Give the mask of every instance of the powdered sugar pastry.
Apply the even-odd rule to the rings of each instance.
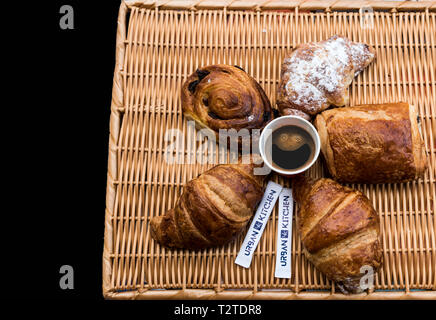
[[[303,44],[298,47],[285,59],[282,67],[281,82],[279,87],[277,103],[282,114],[295,114],[294,110],[299,110],[309,115],[313,115],[325,109],[332,104],[338,106],[345,105],[348,101],[348,87],[353,77],[371,62],[375,56],[372,48],[365,44],[352,42],[345,37],[336,36],[321,42]]]

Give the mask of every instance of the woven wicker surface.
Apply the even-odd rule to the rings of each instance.
[[[175,1],[150,2],[127,1],[121,3],[118,22],[116,62],[111,112],[104,253],[103,258],[103,293],[106,298],[125,299],[137,298],[148,299],[345,299],[436,299],[436,185],[435,181],[436,165],[436,2],[326,1]],[[302,42],[323,40],[334,34],[342,34],[355,41],[367,42],[377,50],[377,60],[354,80],[350,88],[350,105],[400,101],[407,101],[418,106],[429,164],[424,178],[410,183],[374,185],[351,185],[367,195],[380,215],[384,263],[376,278],[374,292],[347,297],[334,291],[334,286],[305,259],[294,223],[292,246],[292,279],[274,278],[276,236],[277,206],[271,216],[249,269],[237,266],[234,262],[245,233],[234,242],[223,247],[195,252],[184,250],[167,250],[150,238],[149,221],[151,217],[163,214],[174,205],[181,192],[183,184],[214,164],[201,164],[205,153],[181,113],[180,88],[185,78],[199,66],[222,63],[241,66],[259,82],[274,105],[281,63],[286,53]],[[182,129],[186,146],[198,147],[198,153],[178,149],[192,163],[169,165],[164,161],[164,151],[169,142],[164,141],[165,131],[175,128]],[[363,6],[374,8],[372,27],[361,28],[361,14],[356,10],[340,11],[344,9],[357,9]],[[325,172],[319,160],[308,172],[314,176],[323,176]],[[290,185],[287,179],[273,175],[270,179],[286,186]]]

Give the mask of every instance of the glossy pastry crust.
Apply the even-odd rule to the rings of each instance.
[[[171,248],[182,248],[194,250],[223,245],[235,238],[244,228],[252,216],[263,195],[265,175],[253,175],[254,164],[243,164],[228,164],[216,166],[187,183],[175,207],[167,212],[162,216],[158,216],[151,219],[151,236],[162,245]]]
[[[363,291],[360,287],[360,280],[362,276],[361,267],[370,266],[375,272],[382,262],[382,254],[380,242],[379,216],[372,206],[368,198],[359,191],[343,186],[330,179],[315,179],[299,176],[292,180],[293,193],[295,201],[299,204],[300,208],[297,212],[297,225],[303,245],[305,256],[314,264],[316,268],[332,280],[336,282],[341,291],[345,293],[357,293]]]
[[[262,129],[273,117],[271,105],[262,87],[249,75],[241,67],[219,64],[202,67],[188,77],[184,83],[181,92],[182,108],[184,115],[191,119],[195,120],[200,127],[208,128],[218,134],[220,129],[234,129],[238,131],[242,129]]]
[[[321,147],[328,169],[334,179],[342,182],[353,183],[384,183],[409,181],[422,177],[427,167],[425,148],[419,129],[417,111],[414,106],[404,102],[394,103],[365,105],[327,110],[317,116],[315,120],[315,125],[320,135]]]
[[[349,86],[353,78],[365,68],[375,57],[375,50],[367,44],[353,42],[342,36],[336,35],[324,41],[305,43],[298,46],[289,56],[284,59],[281,70],[281,78],[277,93],[277,105],[282,115],[298,115],[308,120],[313,116],[331,106],[345,106],[349,100]]]

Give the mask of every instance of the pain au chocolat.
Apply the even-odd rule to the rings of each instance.
[[[349,183],[385,183],[404,182],[416,179],[423,176],[427,166],[427,162],[424,142],[421,137],[418,120],[418,115],[415,106],[404,102],[364,105],[326,110],[317,116],[314,123],[319,133],[322,151],[329,171],[333,178],[339,181]]]

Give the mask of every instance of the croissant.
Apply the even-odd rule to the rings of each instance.
[[[366,44],[353,42],[344,37],[336,35],[327,40],[302,44],[297,47],[283,62],[281,70],[281,79],[277,93],[277,105],[282,115],[298,115],[308,120],[314,115],[326,109],[331,105],[338,106],[345,106],[349,100],[348,88],[353,78],[367,66],[375,57],[375,50]]]
[[[329,171],[333,178],[342,182],[355,183],[377,183],[400,182],[408,181],[422,177],[427,167],[425,148],[419,129],[418,116],[415,106],[402,102],[381,104],[365,105],[327,110],[318,115],[315,120],[315,125],[319,133],[322,151]]]
[[[187,118],[192,119],[202,128],[208,128],[214,131],[218,139],[219,129],[234,129],[238,131],[242,129],[262,129],[272,118],[272,109],[269,101],[262,87],[249,75],[239,67],[219,64],[207,66],[197,70],[189,76],[183,85],[181,91],[182,109],[184,114]]]
[[[167,212],[162,216],[158,216],[151,219],[151,236],[162,245],[171,248],[182,248],[194,250],[223,245],[235,238],[244,228],[252,216],[263,195],[265,175],[254,175],[253,170],[255,166],[252,162],[244,165],[241,161],[237,164],[231,164],[217,165],[186,184],[182,193],[177,202],[175,207]]]
[[[305,255],[314,265],[320,271],[333,281],[343,293],[358,293],[363,291],[360,284],[362,273],[361,267],[370,267],[375,272],[381,264],[382,256],[380,243],[379,218],[377,213],[372,206],[368,198],[359,191],[343,186],[332,180],[323,178],[318,180],[302,176],[298,176],[292,180],[293,197],[300,207],[296,216],[298,228],[303,245]]]

